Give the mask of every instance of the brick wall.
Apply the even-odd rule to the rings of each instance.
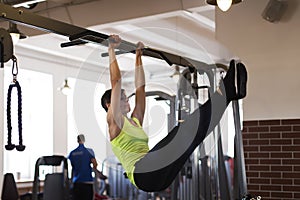
[[[293,199],[300,199],[300,119],[291,119],[289,120],[269,120],[247,121],[244,122],[243,135],[243,139],[245,160],[248,186],[248,192],[252,194],[262,196],[262,200],[273,199],[271,200],[282,199],[286,200]]]

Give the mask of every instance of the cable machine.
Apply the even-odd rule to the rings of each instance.
[[[185,200],[192,199],[242,199],[247,193],[247,186],[244,160],[240,120],[239,109],[239,105],[237,100],[232,102],[235,128],[234,149],[234,172],[231,176],[229,164],[223,152],[221,134],[221,128],[220,124],[216,126],[211,135],[212,137],[211,141],[205,141],[196,149],[187,162],[179,178],[181,182],[178,187],[179,194],[175,199]],[[186,115],[194,111],[194,106],[198,103],[205,102],[209,97],[209,92],[214,92],[217,88],[218,83],[223,74],[227,70],[226,66],[219,64],[210,67],[210,70],[203,70],[198,68],[195,70],[190,68],[183,70],[179,83],[178,95],[179,101],[179,115],[178,122],[183,121]],[[205,143],[212,147],[209,152],[205,152]],[[231,181],[232,175],[234,178],[234,186]],[[200,83],[198,79],[207,79]]]

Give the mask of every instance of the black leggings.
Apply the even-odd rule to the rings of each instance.
[[[187,160],[196,148],[214,128],[219,122],[228,104],[228,102],[223,96],[216,92],[211,97],[206,103],[200,106],[190,115],[186,117],[185,121],[172,129],[167,136],[163,139],[142,158],[135,165],[134,178],[136,186],[140,189],[149,192],[165,190],[170,185],[184,165]]]
[[[74,183],[73,190],[73,200],[93,200],[94,194],[93,188],[93,184],[81,183]]]

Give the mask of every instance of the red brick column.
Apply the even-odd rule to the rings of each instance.
[[[260,195],[265,200],[269,199],[276,200],[282,199],[286,200],[293,199],[300,199],[300,119],[291,119],[287,120],[268,120],[246,121],[243,124],[243,141],[247,178],[248,188],[248,192],[255,195]]]

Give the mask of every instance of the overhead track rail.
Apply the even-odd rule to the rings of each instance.
[[[104,34],[84,28],[56,20],[41,16],[19,8],[14,8],[8,5],[0,3],[0,18],[14,23],[19,24],[40,30],[42,31],[49,32],[61,35],[68,37],[70,41],[65,43],[61,43],[61,47],[67,47],[76,45],[85,44],[90,42],[105,46],[108,46],[108,41],[109,35]],[[148,56],[155,58],[164,60],[170,65],[178,65],[184,67],[197,67],[198,70],[203,70],[203,72],[210,71],[212,67],[215,68],[214,64],[210,65],[196,60],[184,57],[163,51],[155,49],[149,47],[145,47],[143,55]],[[118,48],[119,49],[118,54],[127,53],[135,53],[136,44],[134,44],[123,40]],[[102,56],[108,56],[105,52]]]

